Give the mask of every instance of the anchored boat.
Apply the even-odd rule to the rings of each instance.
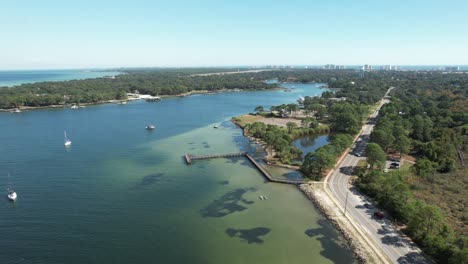
[[[9,187],[7,189],[8,192],[7,196],[10,201],[15,201],[17,198],[17,194],[14,190]],[[9,185],[11,185],[10,182],[10,174],[8,174],[8,177]]]
[[[64,145],[66,146],[70,146],[72,142],[71,141],[71,140],[67,138],[67,135],[65,130],[64,132]]]

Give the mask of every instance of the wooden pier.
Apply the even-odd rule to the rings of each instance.
[[[305,180],[294,180],[284,179],[274,178],[259,164],[255,161],[255,159],[248,154],[246,153],[245,155],[250,162],[263,174],[265,178],[272,182],[288,184],[302,184],[306,182]]]
[[[257,161],[246,152],[240,152],[238,153],[227,153],[223,154],[203,155],[198,156],[192,155],[188,153],[185,154],[185,159],[187,164],[192,164],[192,161],[196,160],[200,160],[218,158],[241,157],[246,157],[254,166],[268,181],[272,182],[288,184],[302,184],[307,182],[304,180],[297,180],[281,179],[272,177]]]
[[[201,160],[208,159],[221,158],[238,157],[242,157],[246,155],[248,153],[244,152],[240,152],[238,153],[228,153],[222,154],[202,155],[191,155],[188,153],[185,154],[185,157],[187,164],[191,164],[193,160]]]

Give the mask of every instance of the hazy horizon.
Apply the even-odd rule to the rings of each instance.
[[[266,68],[271,69],[282,69],[286,67],[302,68],[309,67],[309,69],[318,69],[328,64],[341,65],[343,64],[326,63],[326,64],[310,65],[288,65],[284,64],[262,65],[221,65],[217,66],[213,65],[203,66],[138,66],[126,67],[128,66],[105,67],[82,67],[60,68],[28,68],[6,69],[0,69],[0,71],[4,72],[11,71],[49,71],[86,70],[91,70],[95,71],[104,70],[135,69],[198,69],[196,68],[205,69],[213,68],[226,69],[234,69],[238,68],[247,69],[262,69]],[[457,66],[461,68],[468,67],[468,64],[425,64],[427,65],[419,64],[408,64],[404,65],[392,64],[368,64],[374,67],[387,66],[385,65],[397,66],[402,68],[411,67],[444,67]],[[361,63],[363,64],[345,65],[345,69],[352,69],[360,67],[368,63]],[[379,67],[374,69],[379,70]],[[268,68],[270,67],[276,67],[274,68]]]

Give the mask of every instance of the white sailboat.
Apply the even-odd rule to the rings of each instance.
[[[14,190],[9,187],[10,188],[7,188],[8,193],[7,196],[10,201],[15,201],[17,198],[17,194]],[[8,176],[9,182],[10,180],[10,174],[8,174]],[[9,183],[10,186],[10,182]]]
[[[65,130],[64,132],[64,145],[66,146],[70,146],[72,142],[71,141],[71,140],[67,138],[67,135]]]
[[[152,130],[155,129],[155,126],[151,124],[147,124],[145,128],[148,130]]]
[[[7,195],[9,200],[14,201],[17,199],[17,194],[14,190],[8,189],[8,195]]]

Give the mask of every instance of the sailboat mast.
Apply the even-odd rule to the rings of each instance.
[[[10,173],[8,173],[8,186],[7,190],[9,191],[11,188],[11,182],[10,177]]]

